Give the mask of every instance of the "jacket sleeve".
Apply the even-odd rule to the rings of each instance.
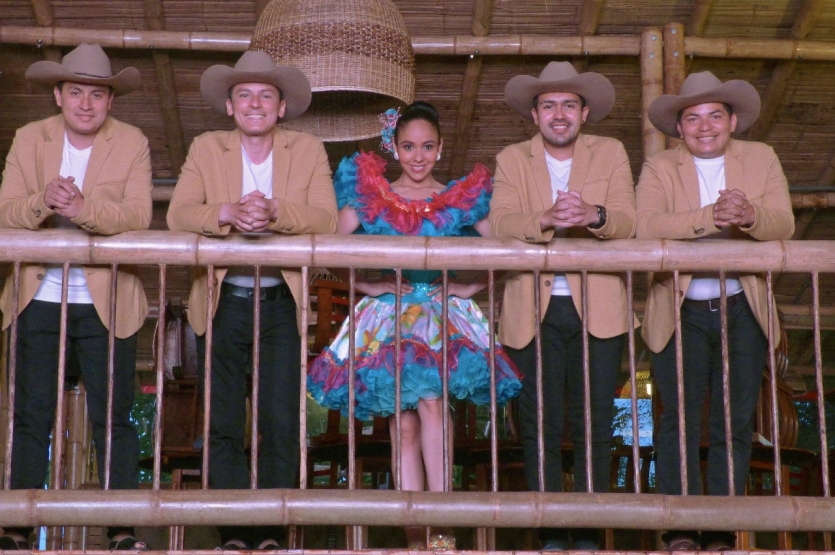
[[[524,168],[525,161],[518,159],[513,150],[505,150],[497,155],[497,164],[490,207],[489,219],[491,236],[498,238],[514,238],[531,243],[544,243],[550,241],[554,234],[553,227],[542,232],[540,224],[541,218],[545,210],[531,212],[527,211],[526,195],[527,191],[524,186],[526,179]]]
[[[46,218],[55,213],[44,204],[44,191],[36,181],[35,172],[32,167],[26,172],[19,156],[20,149],[35,148],[35,145],[27,145],[18,131],[8,154],[0,188],[0,227],[7,228],[38,230]]]
[[[150,225],[152,214],[152,174],[148,141],[143,135],[140,140],[135,141],[137,148],[123,151],[117,146],[121,150],[109,164],[122,164],[129,166],[126,182],[119,181],[96,183],[89,195],[85,195],[85,203],[81,213],[71,221],[85,229],[104,235],[111,235],[127,231],[146,230]],[[124,141],[128,144],[134,144],[134,141]]]
[[[605,225],[598,229],[587,228],[589,232],[601,239],[622,239],[634,237],[636,222],[635,192],[631,169],[626,151],[622,144],[618,143],[617,149],[612,162],[613,171],[610,178],[604,206],[607,212],[607,221]]]
[[[337,210],[335,194],[331,172],[324,146],[319,140],[315,138],[314,145],[308,147],[316,150],[309,176],[305,175],[302,179],[309,179],[309,183],[306,188],[307,193],[301,197],[294,195],[284,199],[279,199],[277,219],[271,227],[274,231],[285,234],[300,234],[335,233],[337,225]],[[303,184],[290,182],[287,186],[305,188]]]
[[[777,157],[772,148],[768,147],[770,155],[767,164],[768,170],[763,194],[761,199],[748,199],[753,206],[755,214],[754,223],[749,228],[739,228],[756,240],[790,240],[794,232],[795,224],[787,180]]]
[[[645,162],[636,189],[637,221],[636,237],[648,239],[694,239],[710,235],[721,231],[715,225],[713,218],[713,205],[689,211],[675,212],[672,190],[673,177],[665,174],[662,164],[657,164],[657,158],[653,157]]]
[[[210,236],[223,236],[229,234],[232,225],[219,226],[219,219],[222,203],[216,203],[206,204],[207,196],[206,192],[207,178],[204,174],[198,161],[205,155],[212,155],[211,151],[203,154],[202,142],[199,137],[193,141],[172,196],[167,214],[167,223],[170,230],[175,231],[187,231]],[[215,153],[216,157],[221,153]]]

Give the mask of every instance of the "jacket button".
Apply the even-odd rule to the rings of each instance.
[[[550,287],[551,285],[551,281],[547,280],[544,283],[546,287]]]
[[[42,212],[38,209],[37,211],[36,209],[34,213],[36,217],[40,217],[41,213]]]
[[[697,235],[700,235],[704,233],[706,229],[702,228],[697,228],[699,229],[694,229],[694,233]]]
[[[40,274],[40,273],[36,276],[39,281],[40,281],[44,279],[44,274]]]

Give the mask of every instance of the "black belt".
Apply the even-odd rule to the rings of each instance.
[[[289,298],[293,295],[286,283],[281,283],[275,286],[260,288],[260,300],[265,301],[273,301],[279,299]],[[222,282],[221,289],[221,294],[244,298],[251,300],[255,298],[255,288],[239,286],[228,282]]]
[[[720,310],[720,299],[694,300],[685,298],[684,303],[691,308],[702,311],[711,311],[711,312]],[[743,290],[738,293],[727,297],[726,298],[728,308],[736,304],[745,300],[745,296]]]

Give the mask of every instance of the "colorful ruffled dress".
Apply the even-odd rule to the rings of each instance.
[[[383,175],[386,163],[374,153],[361,153],[342,160],[334,179],[339,208],[351,205],[360,220],[360,232],[379,235],[456,236],[475,234],[471,226],[487,216],[492,188],[491,172],[479,164],[470,175],[450,183],[444,191],[422,201],[405,199],[394,193]],[[401,409],[415,409],[419,398],[432,399],[442,397],[442,302],[426,295],[442,272],[422,270],[403,270],[403,278],[413,286],[413,291],[401,299]],[[365,296],[355,308],[355,381],[356,417],[361,420],[394,414],[395,408],[395,298],[392,293],[375,297]],[[448,321],[449,389],[450,399],[462,399],[481,405],[490,403],[489,336],[486,318],[473,300],[450,296],[448,302]],[[320,405],[348,414],[348,382],[349,328],[347,319],[332,344],[314,361],[308,375],[308,391]],[[496,393],[499,406],[519,394],[522,379],[504,350],[497,343],[496,360]]]

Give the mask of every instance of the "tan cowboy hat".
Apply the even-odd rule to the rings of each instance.
[[[685,108],[700,104],[716,102],[730,105],[737,117],[736,133],[744,132],[757,120],[761,106],[761,100],[754,86],[745,81],[737,79],[722,82],[709,71],[690,74],[681,86],[680,95],[663,95],[654,100],[649,107],[648,116],[653,125],[666,135],[677,138],[680,136],[677,128],[678,114]]]
[[[34,85],[46,87],[54,87],[58,82],[67,81],[85,84],[108,86],[112,87],[114,95],[122,95],[136,90],[140,85],[141,76],[138,69],[131,67],[126,68],[116,75],[113,75],[110,60],[99,45],[82,43],[63,57],[61,63],[50,61],[39,61],[29,66],[25,74],[26,79]]]
[[[579,74],[569,62],[550,62],[543,70],[538,78],[527,75],[514,76],[505,86],[505,99],[510,106],[524,117],[532,119],[533,98],[542,93],[555,92],[572,93],[582,97],[589,108],[588,118],[589,122],[596,122],[605,118],[613,107],[615,99],[615,90],[610,81],[601,74],[590,72]]]
[[[277,66],[271,56],[263,51],[251,50],[244,53],[233,68],[225,65],[213,65],[202,74],[200,86],[203,97],[210,106],[217,111],[226,114],[226,101],[231,87],[240,83],[264,83],[273,85],[280,90],[286,102],[285,114],[281,121],[289,121],[302,115],[310,105],[312,95],[309,81],[302,71],[292,66]]]

